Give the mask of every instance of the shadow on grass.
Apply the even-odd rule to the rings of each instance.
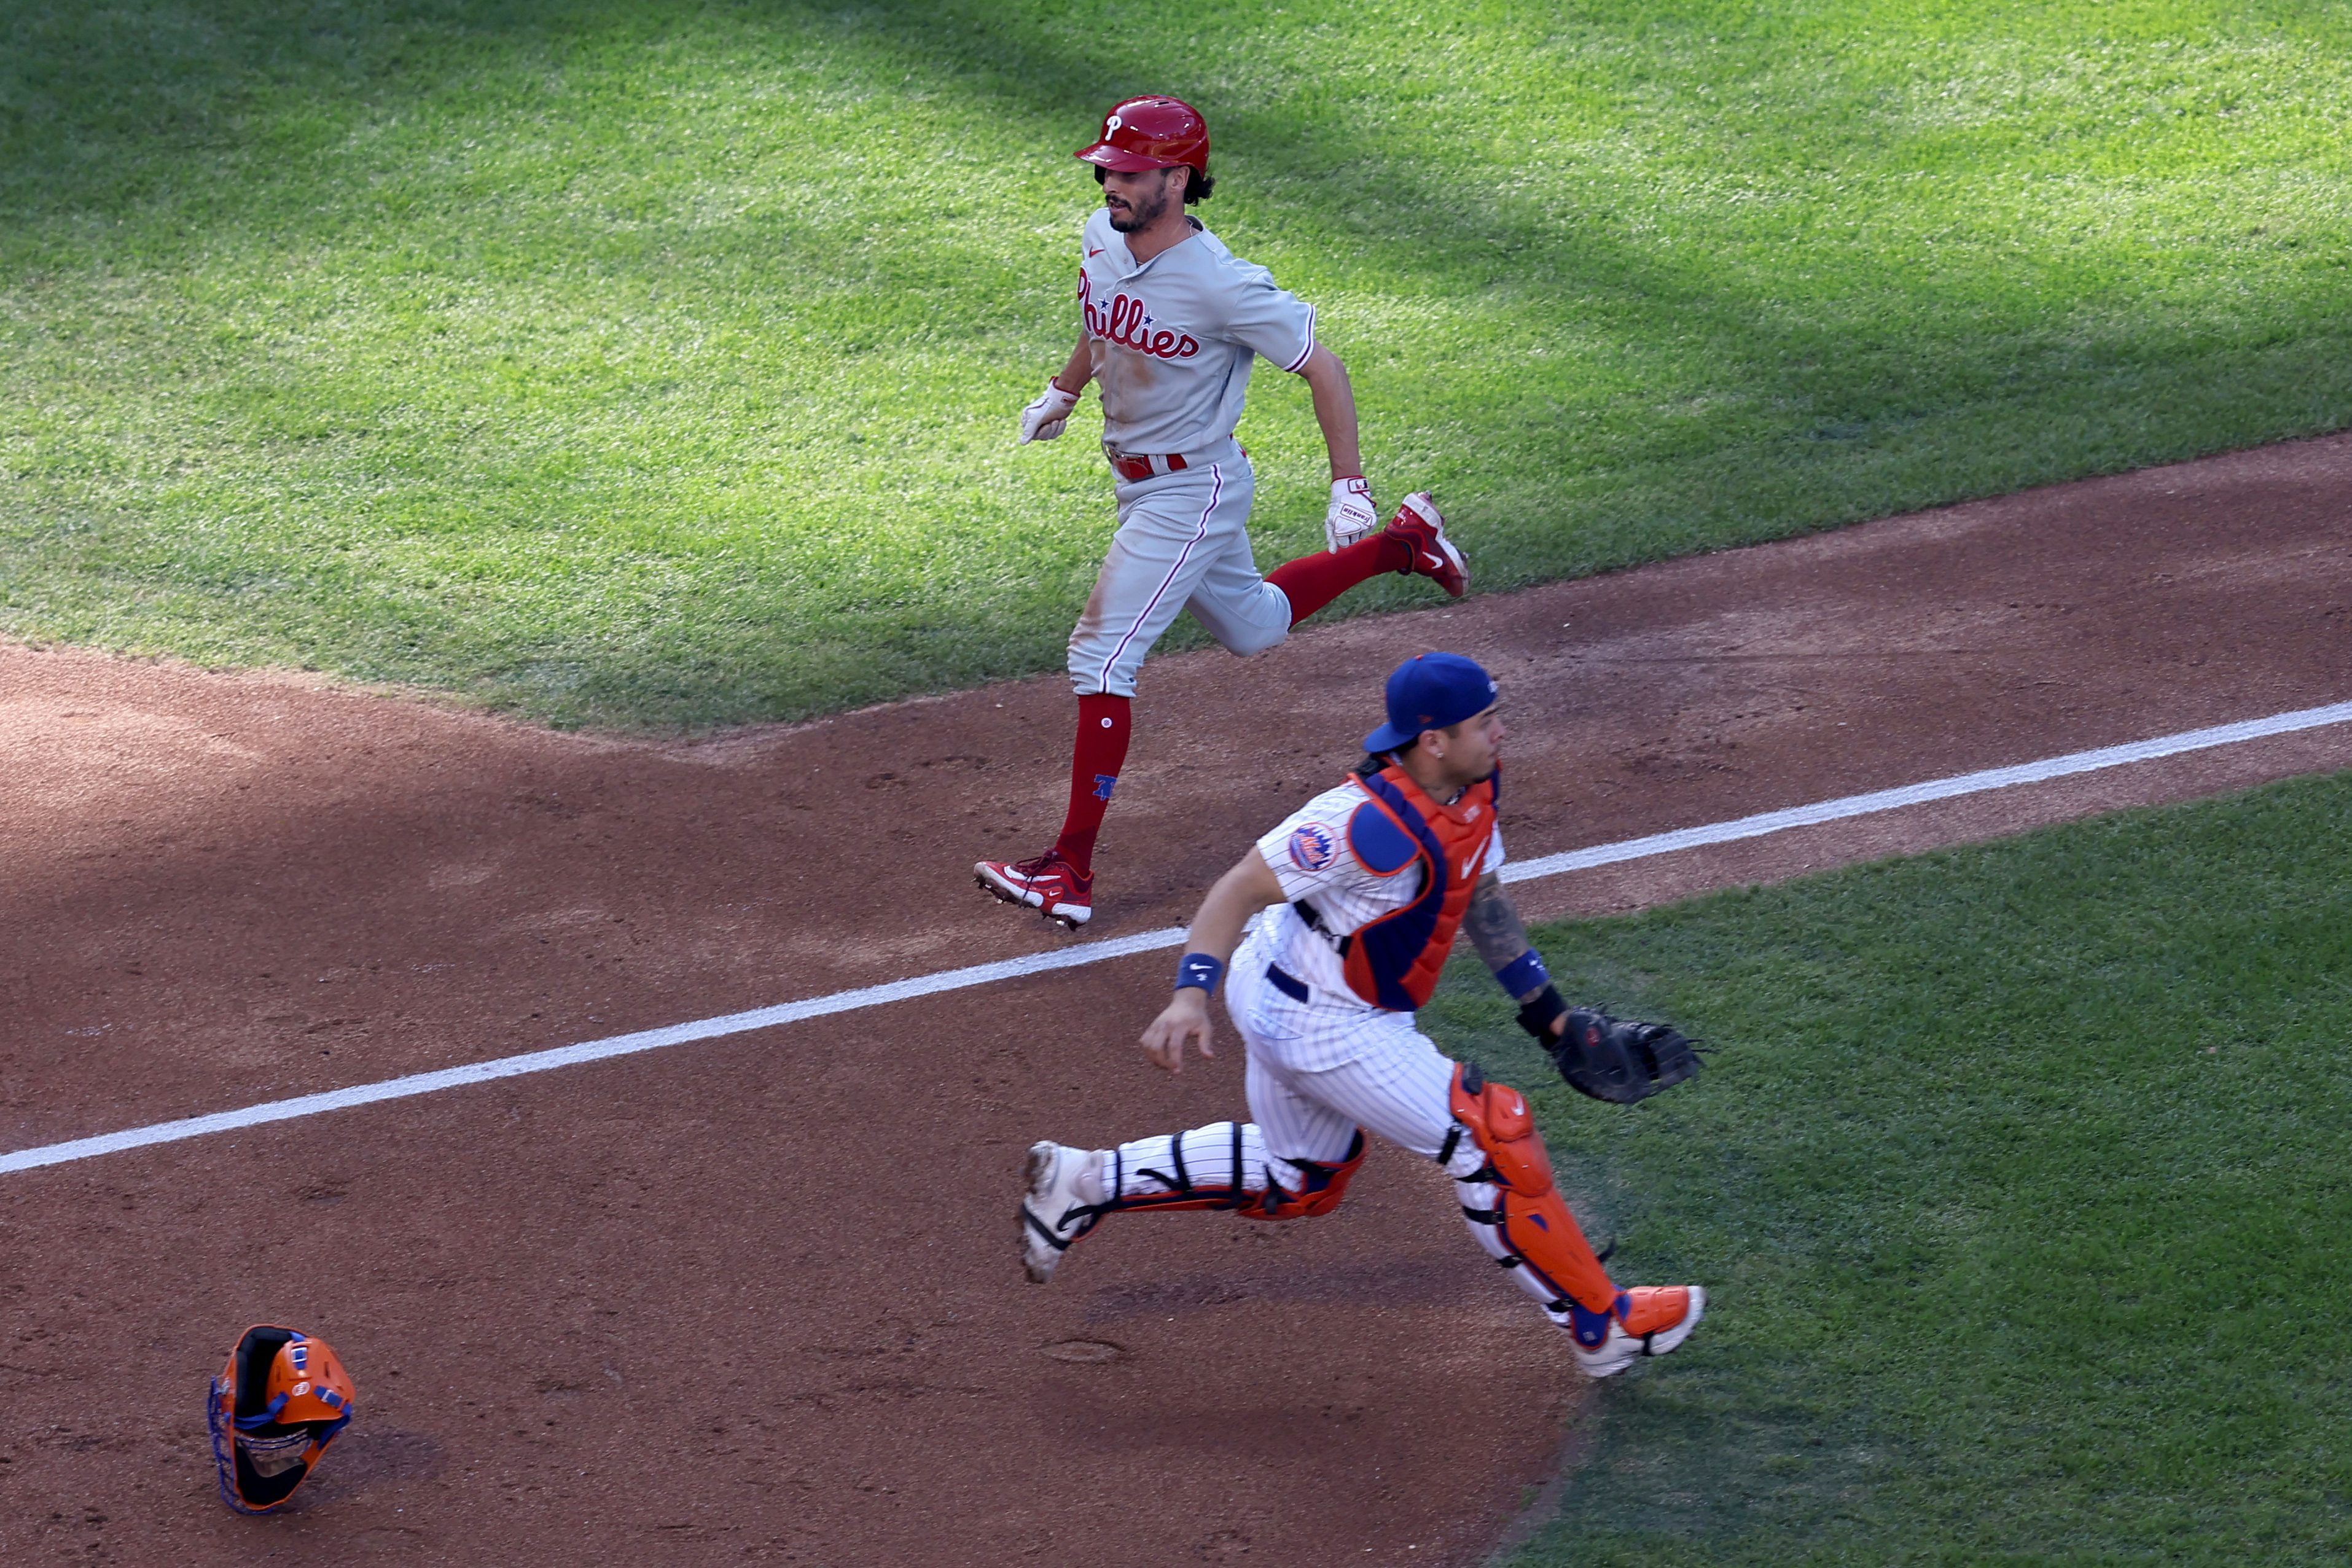
[[[1066,157],[1107,103],[1139,89],[1178,87],[1212,113],[1226,182],[1215,222],[1302,293],[1435,323],[1405,334],[1334,309],[1326,327],[1355,363],[1379,461],[1439,491],[1477,550],[1481,590],[1509,587],[2336,426],[2352,418],[2342,273],[2263,274],[2253,320],[2153,292],[2130,267],[2053,291],[1999,245],[1946,246],[1932,265],[1878,267],[1821,240],[1822,280],[1800,252],[1810,241],[1738,204],[1679,211],[1679,238],[1618,198],[1647,183],[1703,184],[1729,170],[1801,183],[1819,171],[1738,152],[1737,123],[1637,99],[1641,90],[1698,92],[1775,68],[1796,47],[1717,11],[1473,17],[1408,74],[1390,71],[1429,24],[1358,8],[1194,5],[1138,15],[1108,5],[410,4],[15,5],[4,12],[19,44],[0,69],[0,267],[36,288],[45,267],[156,263],[235,231],[331,246],[384,214],[315,202],[317,172],[369,127],[497,78],[498,133],[580,105],[532,99],[527,74],[719,37],[760,58],[845,58],[873,95],[955,99],[1013,158],[1070,172],[1072,217],[1092,194]],[[769,575],[759,582],[768,641],[676,627],[676,680],[664,681],[593,636],[480,646],[465,603],[415,606],[449,673],[383,664],[354,640],[319,657],[367,677],[447,684],[569,722],[663,725],[776,717],[1051,665],[1061,632],[960,576],[932,577],[887,616]],[[1570,90],[1621,95],[1585,120],[1615,125],[1624,144],[1562,148],[1536,128],[1525,170],[1494,151],[1465,101],[1507,114],[1512,82],[1487,83],[1491,52],[1558,61]],[[1817,145],[1803,114],[1777,104],[1791,156],[1848,161],[1864,185],[1894,167],[1867,92],[1830,85]],[[1003,301],[1007,353],[1066,337],[1066,304],[1040,293]],[[911,301],[858,334],[915,345],[940,326]],[[868,258],[839,246],[809,287],[855,292]],[[1260,531],[1304,537],[1307,497],[1269,496]],[[1385,580],[1349,598],[1342,614],[1417,602],[1421,590]],[[952,225],[919,235],[932,272],[963,276]],[[739,266],[753,237],[713,232],[679,242],[730,249],[713,267]],[[839,675],[792,675],[810,647],[838,648]],[[1907,198],[1891,183],[1856,211],[1883,216]],[[1324,73],[1278,68],[1302,47],[1328,62]],[[1061,239],[1039,238],[1039,265],[1062,268]],[[1852,18],[1804,22],[1828,39]],[[894,142],[875,160],[922,155]]]

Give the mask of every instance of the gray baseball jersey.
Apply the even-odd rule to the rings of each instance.
[[[1092,365],[1105,415],[1105,445],[1116,453],[1143,455],[1197,453],[1218,446],[1232,436],[1242,415],[1249,373],[1258,354],[1295,372],[1314,349],[1315,308],[1275,285],[1266,268],[1241,260],[1193,218],[1194,235],[1139,267],[1105,208],[1097,208],[1083,229],[1079,297]]]

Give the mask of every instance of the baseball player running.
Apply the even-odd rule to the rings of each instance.
[[[1351,385],[1341,361],[1315,340],[1316,309],[1275,285],[1267,270],[1238,259],[1185,208],[1211,195],[1208,129],[1197,110],[1174,98],[1144,97],[1119,103],[1106,117],[1099,140],[1075,155],[1092,164],[1105,201],[1084,227],[1078,287],[1081,329],[1073,355],[1022,414],[1020,442],[1057,439],[1089,381],[1099,384],[1119,526],[1068,648],[1079,714],[1066,821],[1054,846],[1028,861],[975,864],[981,887],[1074,929],[1091,917],[1093,846],[1129,745],[1131,700],[1143,657],[1183,609],[1236,655],[1255,653],[1283,642],[1291,627],[1354,586],[1385,571],[1428,577],[1456,598],[1466,587],[1466,565],[1426,494],[1413,494],[1383,528],[1362,470]],[[1328,451],[1331,479],[1326,551],[1288,562],[1261,579],[1246,532],[1255,476],[1234,436],[1253,362],[1260,355],[1307,381]]]
[[[1027,1277],[1047,1282],[1072,1245],[1112,1212],[1224,1207],[1266,1221],[1324,1214],[1338,1205],[1365,1153],[1367,1130],[1440,1165],[1453,1179],[1472,1235],[1569,1336],[1579,1365],[1595,1378],[1678,1347],[1701,1319],[1705,1292],[1697,1286],[1617,1288],[1554,1187],[1547,1154],[1522,1095],[1443,1055],[1414,1023],[1462,927],[1573,1086],[1604,1100],[1630,1102],[1690,1077],[1698,1068],[1689,1041],[1670,1029],[1568,1008],[1551,983],[1496,875],[1505,855],[1495,819],[1502,724],[1492,681],[1474,661],[1441,652],[1406,662],[1387,684],[1387,724],[1366,738],[1367,756],[1343,784],[1319,795],[1257,841],[1211,891],[1192,922],[1171,1000],[1141,1038],[1152,1062],[1180,1071],[1188,1045],[1212,1055],[1208,998],[1231,965],[1225,1002],[1245,1046],[1248,1123],[1226,1122],[1092,1151],[1041,1141],[1031,1149],[1019,1232]],[[1272,905],[1275,911],[1244,937],[1249,916]]]

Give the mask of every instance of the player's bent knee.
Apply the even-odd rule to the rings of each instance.
[[[1486,1249],[1504,1268],[1517,1270],[1519,1284],[1532,1295],[1554,1304],[1572,1300],[1593,1311],[1605,1310],[1615,1290],[1556,1187],[1549,1157],[1524,1096],[1507,1085],[1487,1082],[1474,1063],[1458,1065],[1449,1095],[1455,1125],[1442,1144],[1437,1158],[1465,1189],[1464,1217]],[[1465,1138],[1481,1157],[1475,1169],[1463,1175]],[[1472,1205],[1472,1193],[1491,1194],[1491,1207]]]
[[[1487,1082],[1475,1063],[1458,1065],[1451,1091],[1451,1108],[1456,1123],[1485,1155],[1488,1178],[1508,1190],[1531,1197],[1552,1191],[1554,1184],[1549,1155],[1524,1096],[1507,1085]],[[1448,1164],[1455,1151],[1454,1136],[1450,1134],[1439,1163]]]
[[[1290,631],[1286,627],[1258,630],[1220,640],[1228,652],[1239,657],[1247,657],[1279,645],[1287,640]]]
[[[1271,1221],[1318,1217],[1336,1208],[1344,1197],[1347,1187],[1366,1155],[1367,1145],[1361,1129],[1357,1130],[1345,1160],[1335,1166],[1306,1161],[1284,1161],[1298,1174],[1299,1189],[1294,1192],[1277,1185],[1270,1185],[1255,1200],[1239,1210],[1244,1217]]]

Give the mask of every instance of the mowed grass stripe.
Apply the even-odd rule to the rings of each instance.
[[[1203,211],[1236,246],[1321,305],[1328,339],[1355,369],[1380,494],[1433,486],[1459,524],[1482,591],[2323,429],[2352,420],[2352,198],[2342,126],[2352,105],[2352,42],[2336,8],[2282,4],[1583,5],[902,4],[861,7],[620,0],[226,0],[197,12],[165,0],[0,4],[0,628],[20,635],[426,685],[559,723],[660,728],[785,717],[1052,667],[1109,534],[1108,487],[1083,416],[1062,444],[1014,452],[1010,420],[1071,340],[1072,238],[1094,188],[1068,155],[1108,101],[1148,86],[1182,89],[1211,114],[1223,189]],[[1322,463],[1303,387],[1265,371],[1244,433],[1262,470],[1261,560],[1315,546]],[[1386,579],[1346,612],[1427,601],[1427,584]]]
[[[1534,1094],[1561,1174],[1629,1281],[1702,1281],[1711,1291],[1710,1322],[1677,1356],[1600,1390],[1591,1450],[1570,1483],[1560,1517],[1516,1565],[2340,1562],[2352,1544],[2352,1175],[2345,1132],[2352,1108],[2352,775],[2338,775],[1701,899],[1633,917],[1551,925],[1538,936],[1566,993],[1675,1020],[1720,1048],[1699,1082],[1625,1112],[1576,1099],[1515,1031],[1485,976],[1456,972],[1426,1017],[1433,1035]]]

